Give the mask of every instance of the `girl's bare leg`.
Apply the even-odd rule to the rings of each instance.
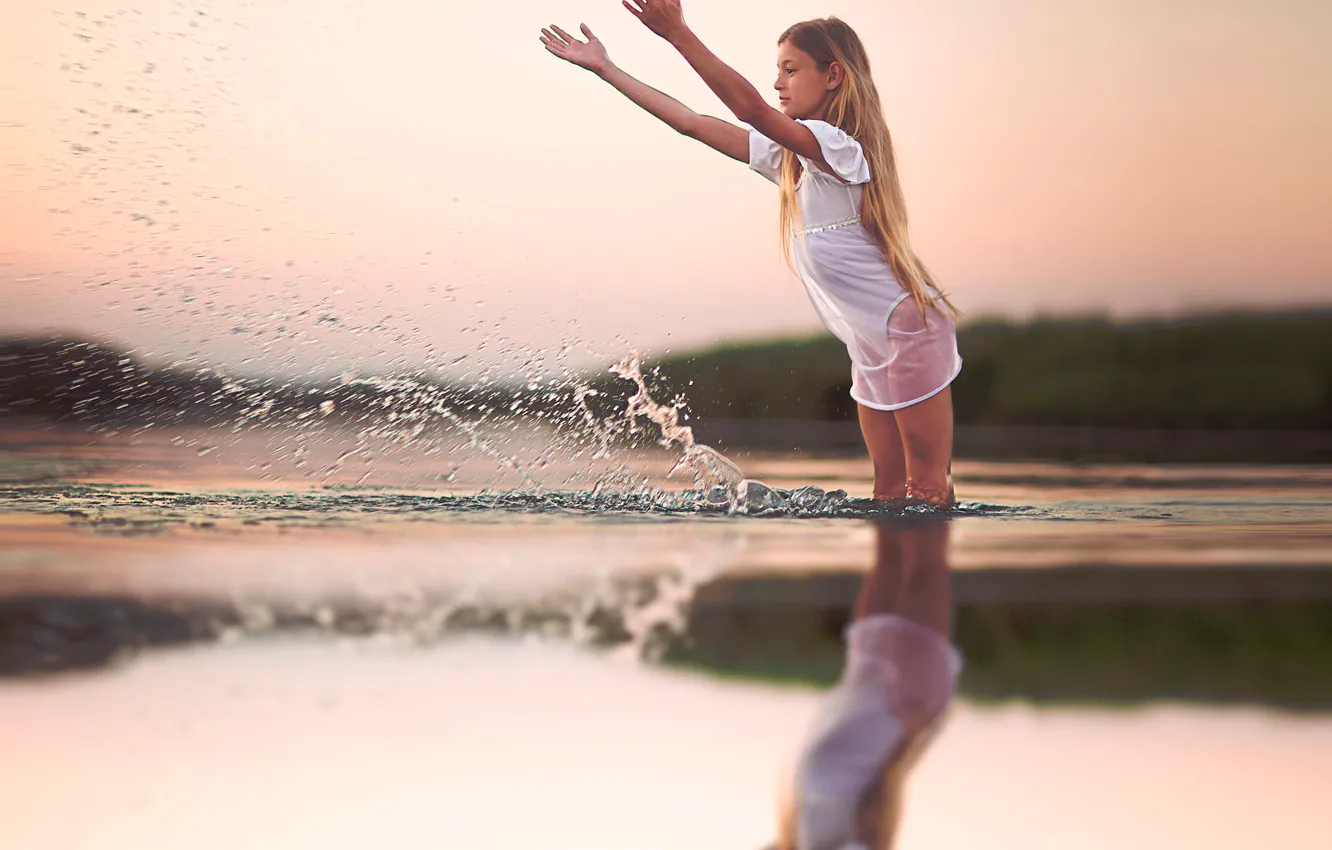
[[[949,559],[950,520],[942,519],[913,524],[903,536],[902,556],[909,573],[909,582],[900,612],[904,616],[931,629],[947,639],[951,633],[952,600]]]
[[[858,403],[859,419],[864,439],[873,464],[874,476],[873,497],[877,500],[903,499],[906,495],[907,471],[903,438],[899,431],[894,412],[877,410]]]
[[[906,488],[908,498],[942,506],[950,506],[955,500],[951,471],[953,440],[953,413],[950,388],[946,388],[934,396],[914,405],[894,411],[896,426],[901,436],[906,469]]]
[[[905,522],[898,520],[876,522],[875,556],[872,568],[862,582],[853,614],[856,620],[877,614],[897,614],[928,628],[947,638],[950,633],[952,612],[952,599],[949,569],[949,522],[945,520]]]

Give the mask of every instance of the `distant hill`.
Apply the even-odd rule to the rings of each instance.
[[[959,428],[1166,429],[1216,432],[1233,430],[1325,432],[1332,428],[1332,311],[1294,313],[1240,313],[1122,324],[1103,319],[972,322],[958,330],[964,369],[952,389]],[[420,374],[357,382],[306,383],[273,379],[234,379],[210,371],[152,368],[111,347],[82,339],[0,339],[0,415],[89,423],[143,420],[200,424],[231,424],[239,417],[261,416],[270,421],[313,414],[368,417],[407,403],[423,410],[444,406],[460,412],[528,411],[571,406],[572,387],[454,386]],[[849,366],[844,346],[829,336],[730,344],[645,365],[652,394],[661,402],[683,399],[691,423],[734,421],[854,422],[856,409],[849,395]],[[607,417],[621,412],[632,385],[602,372],[586,382],[604,392],[590,403]]]
[[[15,338],[0,341],[0,415],[79,424],[128,424],[152,422],[159,424],[226,425],[259,418],[271,422],[328,415],[338,420],[371,418],[385,415],[391,409],[427,410],[434,405],[466,410],[507,408],[513,394],[507,387],[455,387],[419,375],[348,383],[231,377],[208,369],[153,368],[107,345],[88,340],[56,338]]]

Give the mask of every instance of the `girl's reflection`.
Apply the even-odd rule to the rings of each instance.
[[[901,817],[904,779],[943,723],[961,667],[961,656],[950,642],[951,598],[947,556],[949,525],[945,519],[912,519],[877,524],[876,562],[861,586],[852,621],[846,632],[846,664],[841,680],[827,696],[795,771],[793,792],[781,819],[777,850],[866,850],[892,847]]]

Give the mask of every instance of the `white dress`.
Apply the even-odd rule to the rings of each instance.
[[[800,120],[817,138],[825,160],[837,176],[824,172],[801,156],[802,174],[796,191],[802,229],[794,236],[793,255],[807,293],[824,326],[846,345],[852,362],[851,397],[862,405],[881,410],[895,410],[923,401],[945,389],[960,372],[962,362],[957,350],[954,322],[947,315],[931,307],[927,322],[863,227],[859,215],[863,186],[872,178],[861,145],[839,128],[820,120]],[[783,148],[752,128],[749,137],[749,167],[774,182],[778,182]]]
[[[926,743],[936,735],[953,697],[963,660],[956,648],[940,635],[899,615],[883,614],[860,619],[847,628],[847,658],[842,678],[823,701],[797,767],[795,835],[797,850],[868,850],[859,835],[859,812],[867,792],[902,743],[905,724],[920,724]]]

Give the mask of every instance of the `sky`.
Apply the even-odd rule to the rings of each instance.
[[[708,114],[730,117],[682,59],[613,0],[514,0],[505,4],[366,0],[231,2],[19,0],[0,14],[0,333],[79,333],[133,349],[146,359],[297,376],[401,369],[543,371],[615,361],[632,347],[657,356],[721,342],[818,331],[815,313],[780,258],[774,188],[741,165],[669,130],[589,74],[547,55],[536,38],[541,26],[589,24],[625,70]],[[1122,316],[1332,303],[1332,51],[1332,5],[1314,0],[1149,2],[1145,0],[943,0],[928,4],[776,0],[760,3],[685,3],[686,19],[708,45],[772,97],[776,36],[795,20],[835,13],[855,27],[867,45],[896,146],[916,249],[969,317],[1099,312]]]

